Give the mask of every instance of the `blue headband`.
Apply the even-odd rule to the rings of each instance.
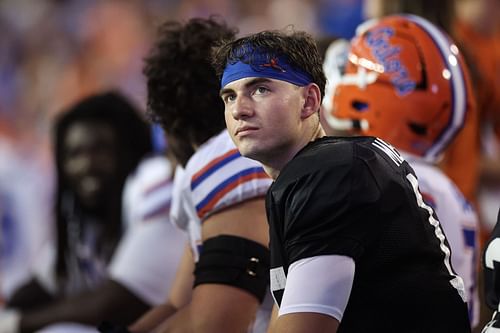
[[[314,81],[311,76],[302,70],[296,68],[292,68],[286,57],[281,56],[277,57],[269,57],[266,53],[254,51],[253,51],[251,64],[248,64],[241,61],[227,64],[222,76],[221,83],[221,88],[232,82],[243,78],[252,77],[258,77],[269,78],[288,82],[300,86],[304,86]]]

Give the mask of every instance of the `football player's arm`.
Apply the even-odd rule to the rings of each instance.
[[[193,281],[194,262],[188,243],[185,247],[184,252],[168,297],[165,303],[155,307],[142,316],[128,328],[130,332],[135,333],[149,332],[158,327],[167,320],[180,309],[184,307],[190,301],[191,297]]]
[[[118,324],[126,325],[143,313],[150,307],[122,285],[112,280],[106,280],[101,286],[91,291],[59,300],[39,308],[21,313],[21,318],[19,326],[19,332],[34,332],[48,325],[59,322],[76,322],[96,326],[105,318]]]
[[[53,242],[48,242],[43,245],[37,247],[32,269],[33,277],[23,285],[17,288],[7,300],[6,307],[17,309],[21,311],[26,311],[43,305],[56,300],[57,294],[57,289],[55,275],[53,270],[55,258],[55,250]]]
[[[274,332],[274,328],[278,315],[278,307],[274,303],[269,324],[267,331],[267,333],[272,333]]]
[[[273,333],[299,333],[322,332],[336,333],[339,325],[339,322],[334,318],[318,313],[310,313],[304,312],[302,313],[294,313],[281,316],[274,326]]]
[[[35,278],[34,278],[16,290],[13,294],[6,302],[7,307],[14,308],[22,310],[28,310],[32,308],[46,304],[54,300],[54,295],[49,291]]]
[[[290,266],[287,277],[287,281],[278,315],[273,326],[273,333],[284,333],[329,332],[336,333],[348,301],[353,284],[355,264],[352,258],[338,255],[322,255],[296,261]],[[332,273],[331,267],[335,267],[336,272]]]
[[[256,296],[245,290],[225,284],[204,283],[198,285],[194,288],[191,303],[173,316],[159,332],[202,332],[206,333],[217,332],[248,332],[249,328],[253,323],[260,303]],[[250,240],[267,247],[268,241],[268,233],[264,202],[263,198],[244,202],[213,215],[203,222],[202,233],[204,242],[222,234],[236,236]]]

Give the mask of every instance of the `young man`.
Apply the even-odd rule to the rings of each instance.
[[[364,76],[365,66],[359,62],[349,61],[342,76],[327,75],[329,82],[338,82],[335,91],[325,95],[323,106],[328,123],[334,130],[351,135],[372,135],[387,141],[397,148],[416,172],[424,201],[434,209],[439,218],[452,250],[451,261],[456,272],[463,278],[467,293],[467,299],[472,327],[479,323],[479,307],[477,290],[478,228],[478,219],[474,209],[457,187],[437,166],[440,158],[475,113],[475,105],[467,68],[458,50],[446,34],[428,21],[414,15],[401,16],[391,16],[363,24],[350,44],[350,59],[368,59],[373,62],[382,48],[396,51],[388,59],[399,62],[401,70],[413,71],[412,78],[422,73],[421,80],[415,88],[401,94],[395,86],[386,82],[399,75],[396,71],[381,73],[368,70]],[[328,59],[334,54],[328,53],[324,63],[325,72],[335,74],[335,59]],[[455,66],[447,63],[450,56],[457,61]],[[352,126],[356,122],[367,124],[360,127]],[[446,70],[450,73],[450,78],[441,74]],[[423,85],[424,76],[427,83]]]
[[[274,181],[265,199],[270,227],[271,272],[271,290],[280,309],[272,332],[470,332],[463,282],[451,269],[449,247],[438,221],[431,208],[422,199],[414,172],[398,152],[382,140],[372,137],[326,137],[319,121],[319,112],[325,84],[321,60],[313,39],[304,33],[264,32],[224,43],[213,52],[213,63],[221,79],[221,96],[224,102],[227,128],[242,155],[260,161]]]
[[[241,156],[225,130],[223,104],[218,95],[219,83],[210,62],[210,48],[220,40],[234,37],[234,32],[224,24],[213,19],[193,19],[184,24],[169,21],[161,27],[159,37],[146,61],[145,72],[148,85],[148,105],[154,119],[162,125],[167,136],[169,146],[184,167],[183,171],[178,170],[175,179],[171,215],[174,222],[189,234],[190,245],[186,251],[168,301],[128,328],[133,332],[148,332],[156,326],[159,332],[185,331],[194,332],[248,332],[250,327],[253,332],[265,332],[272,308],[270,295],[265,302],[268,291],[268,278],[269,260],[267,224],[264,205],[264,197],[271,182],[259,163]]]

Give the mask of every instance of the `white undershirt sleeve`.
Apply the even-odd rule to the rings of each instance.
[[[355,264],[352,258],[346,256],[332,255],[326,255],[302,259],[293,263],[289,268],[284,293],[279,311],[279,316],[290,313],[307,312],[319,313],[334,317],[340,322],[348,302],[353,282],[355,269]]]

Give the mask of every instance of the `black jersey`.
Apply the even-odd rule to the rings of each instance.
[[[500,211],[499,211],[496,224],[493,230],[490,238],[486,244],[482,262],[484,275],[484,288],[486,303],[493,310],[498,310],[500,298]],[[497,314],[492,326],[496,328],[500,328],[500,314]]]
[[[340,138],[324,137],[309,144],[303,149],[283,168],[267,194],[266,205],[270,227],[271,271],[271,286],[276,302],[280,304],[286,282],[288,267],[297,260],[322,255],[339,255],[351,257],[355,263],[355,274],[351,293],[338,332],[426,332],[451,332],[455,333],[470,332],[467,309],[463,299],[463,283],[451,269],[449,246],[432,209],[424,203],[418,191],[416,178],[412,169],[392,147],[381,140],[371,137],[358,137]],[[331,267],[331,274],[335,274],[335,267]]]

